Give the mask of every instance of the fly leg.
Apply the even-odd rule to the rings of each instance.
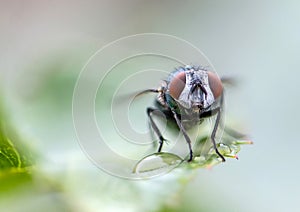
[[[149,118],[151,126],[154,131],[158,137],[159,139],[159,145],[158,152],[161,152],[164,141],[166,141],[166,140],[162,135],[160,131],[154,121],[152,117],[153,112],[162,112],[158,109],[150,108],[151,107],[147,108],[147,114]]]
[[[211,135],[211,139],[215,150],[217,154],[221,157],[222,161],[225,162],[225,158],[224,157],[218,150],[217,145],[216,147],[215,137],[219,124],[221,115],[221,111],[220,108],[217,108],[217,116],[213,130]]]
[[[211,140],[213,144],[214,148],[216,152],[221,158],[223,162],[225,162],[225,158],[224,157],[218,150],[215,139],[216,134],[220,121],[221,115],[221,111],[220,107],[218,107],[214,109],[209,111],[204,112],[201,114],[201,118],[206,118],[214,115],[217,114],[217,116],[213,130],[211,136]]]
[[[189,155],[190,153],[188,161],[189,162],[193,160],[193,153],[191,143],[191,141],[188,135],[187,134],[187,133],[183,126],[181,121],[178,117],[175,111],[173,110],[171,110],[173,114],[174,118],[175,119],[177,124],[179,128],[182,132],[188,145],[189,149]]]

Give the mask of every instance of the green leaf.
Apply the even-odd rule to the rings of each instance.
[[[19,152],[16,149],[13,145],[10,140],[2,137],[1,139],[0,150],[0,169],[10,168],[14,167],[19,168],[21,167],[21,160]]]
[[[0,127],[0,171],[12,168],[24,168],[32,165],[32,157],[29,153],[29,152],[28,148],[26,148],[21,140],[9,125],[8,125],[6,120],[1,120]],[[2,115],[1,118],[3,119],[5,116]],[[3,111],[1,111],[0,114],[2,113],[3,115]]]
[[[138,162],[134,168],[134,172],[140,176],[145,177],[151,177],[168,172],[177,167],[182,168],[186,167],[190,169],[201,168],[210,168],[222,162],[221,158],[217,154],[212,146],[209,134],[198,139],[193,149],[194,153],[194,158],[192,162],[187,162],[189,155],[183,161],[178,155],[164,152],[151,154],[145,157]],[[217,144],[218,149],[221,154],[226,158],[231,158],[238,159],[237,155],[241,148],[241,145],[249,144],[253,144],[253,142],[248,140],[244,140],[243,141],[241,137],[237,138],[233,136],[236,134],[228,133],[224,132],[221,142]]]
[[[18,142],[12,143],[14,142],[7,137],[6,137],[1,134],[0,137],[0,170],[11,168],[24,168],[32,165],[32,157],[29,153],[29,151],[25,148],[23,144],[19,144]]]

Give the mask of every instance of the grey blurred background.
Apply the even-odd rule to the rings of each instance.
[[[300,170],[298,162],[300,145],[298,136],[300,97],[298,89],[299,80],[300,16],[300,3],[296,1],[164,1],[129,0],[125,1],[33,1],[9,1],[1,0],[0,5],[0,73],[1,91],[13,122],[19,131],[32,140],[30,145],[46,156],[44,170],[67,178],[71,187],[79,182],[86,182],[86,186],[77,187],[76,197],[80,199],[82,208],[93,211],[98,208],[98,201],[95,197],[91,203],[88,197],[95,193],[93,182],[97,182],[99,188],[104,189],[97,181],[107,177],[87,160],[77,144],[72,122],[71,104],[73,88],[78,74],[88,58],[98,49],[109,42],[124,36],[146,32],[164,33],[180,37],[190,42],[202,50],[212,63],[219,75],[232,76],[239,80],[238,87],[228,90],[226,103],[227,115],[233,119],[233,123],[243,131],[249,133],[255,144],[243,147],[239,155],[240,161],[231,160],[210,170],[197,170],[197,174],[182,192],[182,204],[213,211],[299,211]],[[105,199],[118,202],[111,190]],[[91,172],[74,176],[78,169]],[[145,195],[145,199],[152,199]],[[110,182],[117,181],[111,178]]]

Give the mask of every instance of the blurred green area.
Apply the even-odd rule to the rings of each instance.
[[[28,170],[32,167],[34,160],[34,156],[32,152],[28,147],[26,143],[18,134],[14,128],[11,124],[3,106],[3,102],[1,100],[0,113],[1,120],[0,123],[0,171],[1,169],[0,175],[2,179],[1,182],[2,184],[1,189],[8,186],[4,179],[9,180],[9,176],[13,176],[14,174],[19,175],[24,175],[28,174]]]
[[[30,144],[30,140],[24,139],[15,128],[10,120],[10,115],[6,113],[8,112],[2,99],[1,103],[0,114],[1,119],[0,124],[0,208],[7,211],[32,211],[42,207],[40,199],[44,198],[44,205],[48,211],[59,209],[61,211],[69,210],[69,207],[63,198],[58,197],[61,190],[58,185],[50,181],[36,168],[36,163],[40,157],[40,153]]]

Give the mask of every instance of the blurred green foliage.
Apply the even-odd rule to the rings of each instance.
[[[31,168],[33,164],[33,155],[25,143],[18,135],[18,134],[8,121],[7,115],[4,110],[2,103],[1,102],[0,111],[0,165],[0,195],[5,195],[7,191],[11,190],[25,184],[32,182]]]
[[[25,145],[23,140],[20,138],[15,130],[10,124],[4,111],[3,106],[0,106],[0,116],[1,120],[0,121],[0,171],[14,170],[14,172],[24,172],[24,170],[32,165],[33,161],[33,155]],[[1,172],[0,175],[1,177]]]
[[[61,198],[60,194],[62,190],[60,184],[44,176],[41,171],[37,170],[35,162],[39,157],[33,148],[34,147],[29,146],[29,142],[21,138],[16,130],[11,124],[2,103],[1,102],[0,113],[1,120],[0,121],[0,210],[4,209],[7,211],[35,211],[39,208],[45,207],[47,212],[56,210],[63,211],[68,211],[70,208],[65,198]]]

